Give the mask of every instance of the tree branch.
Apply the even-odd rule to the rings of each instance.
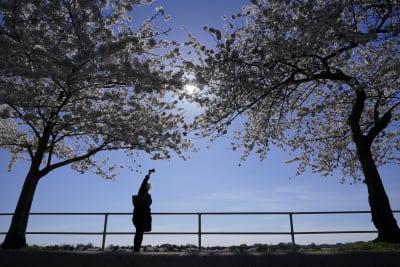
[[[45,168],[40,171],[40,175],[38,176],[42,177],[49,173],[51,171],[58,168],[65,166],[69,164],[83,160],[88,158],[92,156],[98,152],[105,149],[105,145],[104,144],[94,149],[83,155],[72,158],[61,162],[55,163],[56,164],[46,166]]]
[[[376,120],[375,119],[375,124],[370,130],[367,135],[368,140],[371,145],[373,141],[376,136],[385,129],[390,122],[392,117],[392,115],[390,111],[387,111],[380,119]]]

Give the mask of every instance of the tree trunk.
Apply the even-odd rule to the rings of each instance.
[[[26,237],[25,235],[30,211],[35,191],[40,177],[37,171],[33,171],[31,166],[31,169],[28,173],[24,183],[12,220],[11,224],[4,241],[2,245],[2,249],[18,249],[22,248],[26,246]]]
[[[374,161],[369,147],[365,147],[360,150],[359,159],[365,176],[365,180],[368,190],[368,198],[372,216],[372,220],[378,232],[378,236],[374,241],[381,242],[400,243],[400,230],[395,219],[386,193],[380,176]]]
[[[377,168],[371,152],[371,147],[374,139],[381,131],[387,127],[391,119],[390,111],[383,116],[381,118],[375,109],[374,125],[369,131],[367,135],[364,135],[360,126],[361,115],[364,110],[364,104],[367,96],[363,88],[360,87],[355,89],[356,96],[349,120],[353,136],[353,140],[356,146],[359,159],[365,178],[365,182],[367,186],[369,203],[371,210],[372,220],[378,232],[378,236],[374,241],[382,242],[400,243],[400,230],[394,217],[391,209],[390,204]]]

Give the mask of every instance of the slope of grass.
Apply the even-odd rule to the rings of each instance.
[[[400,244],[388,243],[376,242],[378,243],[370,242],[359,242],[361,243],[356,243],[350,244],[335,248],[332,249],[332,251],[345,252],[400,252]]]

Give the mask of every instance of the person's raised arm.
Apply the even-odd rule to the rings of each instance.
[[[152,172],[156,172],[155,171],[154,167],[153,169],[150,169],[142,182],[142,183],[138,192],[138,194],[142,194],[146,193],[146,186],[148,182],[149,178],[150,180],[150,175]]]

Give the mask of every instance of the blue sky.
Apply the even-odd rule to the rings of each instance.
[[[324,211],[347,210],[369,210],[365,184],[348,185],[339,183],[341,175],[325,177],[307,172],[301,176],[288,179],[295,174],[296,165],[284,163],[291,157],[285,152],[277,149],[272,149],[267,159],[262,162],[253,154],[245,162],[240,162],[240,151],[233,152],[230,148],[230,139],[226,137],[218,140],[207,149],[208,140],[195,140],[196,144],[202,148],[200,152],[191,154],[187,161],[174,157],[167,161],[150,161],[145,154],[137,160],[142,166],[142,174],[131,171],[127,168],[122,169],[119,176],[114,180],[105,180],[89,172],[83,175],[75,172],[66,167],[54,171],[41,180],[37,188],[31,212],[128,212],[132,210],[131,195],[136,193],[145,173],[151,168],[157,169],[151,178],[153,203],[152,208],[153,212],[284,211]],[[202,29],[204,25],[221,27],[223,22],[221,16],[239,12],[242,5],[249,1],[232,0],[194,1],[175,0],[155,1],[152,5],[139,7],[136,12],[144,15],[152,12],[156,6],[163,6],[167,14],[172,14],[171,26],[173,30],[171,36],[178,41],[185,41],[184,27],[204,42],[210,41]],[[246,217],[226,216],[203,216],[203,231],[289,231],[289,221],[287,216],[250,216]],[[373,230],[369,215],[330,216],[295,216],[295,230],[300,231],[333,230]],[[0,150],[0,212],[13,212],[29,165],[24,162],[19,162],[11,173],[7,171],[9,156],[5,150]],[[101,231],[103,226],[103,218],[99,216],[90,217],[56,218],[31,216],[27,231]],[[219,245],[290,242],[290,236],[204,236],[203,245]],[[197,216],[153,216],[153,231],[197,231]],[[400,182],[397,176],[399,170],[398,166],[391,165],[381,169],[381,175],[393,209],[400,210]],[[83,236],[28,236],[28,244],[94,243],[100,245],[100,237]],[[296,236],[297,243],[331,243],[373,239],[376,235],[343,236],[330,235],[326,236]],[[165,243],[188,244],[196,244],[197,236],[153,236],[146,235],[142,244],[160,244]],[[134,231],[129,216],[116,216],[109,219],[109,231]],[[129,165],[129,159],[121,152],[99,154],[99,156],[108,156],[118,164]],[[107,238],[107,244],[132,245],[132,236],[116,236]],[[0,233],[8,230],[10,218],[0,216]]]

